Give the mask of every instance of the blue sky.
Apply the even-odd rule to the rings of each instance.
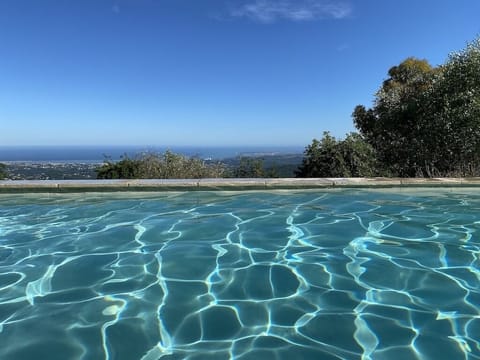
[[[0,0],[0,145],[140,145],[144,146],[199,145],[215,146],[234,145],[306,145],[327,130],[339,137],[354,129],[351,114],[356,104],[370,105],[374,95],[390,68],[410,56],[424,58],[434,65],[444,63],[449,52],[459,50],[480,34],[480,0],[186,0]]]

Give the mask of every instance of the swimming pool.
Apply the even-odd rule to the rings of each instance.
[[[323,359],[480,359],[480,190],[460,188],[440,189],[406,189],[330,189],[310,191],[283,191],[84,194],[0,194],[0,357],[6,359]]]

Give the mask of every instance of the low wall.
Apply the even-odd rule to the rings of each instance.
[[[166,180],[158,179],[132,180],[36,180],[32,181],[16,180],[8,180],[0,181],[0,192],[74,192],[113,191],[181,191],[204,190],[246,190],[279,189],[308,189],[342,187],[449,187],[467,186],[471,187],[480,186],[480,178],[355,178],[296,178],[260,179],[170,179]]]

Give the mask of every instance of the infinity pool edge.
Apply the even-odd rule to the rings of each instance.
[[[104,192],[127,191],[178,191],[245,190],[298,189],[333,188],[335,187],[352,188],[365,187],[369,188],[394,187],[480,187],[480,177],[473,178],[379,178],[286,178],[268,179],[262,178],[246,179],[242,178],[230,179],[163,179],[117,180],[0,180],[0,193],[25,192],[88,192],[97,191]]]

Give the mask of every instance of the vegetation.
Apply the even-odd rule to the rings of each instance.
[[[359,134],[353,133],[349,134],[344,140],[337,140],[328,132],[324,132],[323,136],[321,140],[314,139],[312,143],[306,147],[302,163],[296,173],[297,177],[367,177],[375,174],[376,162],[373,149]]]
[[[6,166],[5,164],[1,163],[0,164],[0,180],[5,179],[7,177]]]
[[[225,168],[223,164],[219,163],[209,163],[197,158],[192,158],[166,151],[164,154],[150,153],[144,153],[133,159],[129,158],[126,154],[119,162],[113,162],[107,159],[103,165],[96,170],[98,179],[126,179],[139,178],[148,179],[155,178],[159,179],[182,178],[190,178],[194,179],[203,178],[214,178],[223,177],[225,173]]]
[[[243,156],[239,158],[239,163],[232,168],[231,172],[231,176],[235,178],[275,178],[279,177],[279,171],[282,171],[284,173],[289,173],[290,176],[292,171],[288,169],[288,165],[286,164],[280,169],[278,164],[274,163],[267,165],[264,158],[256,157],[245,157]],[[279,157],[278,160],[282,160]]]
[[[265,173],[263,159],[259,158],[247,157],[240,157],[238,166],[233,169],[232,174],[233,178],[261,178],[265,177]]]
[[[205,161],[198,158],[191,158],[168,151],[162,154],[152,153],[145,153],[133,158],[124,155],[121,160],[116,162],[106,157],[104,164],[95,170],[97,179],[111,179],[156,178],[160,179],[179,178],[189,178],[194,179],[205,178],[236,177],[234,178],[292,177],[301,161],[301,155],[297,154],[274,155],[268,154],[263,157],[255,156],[243,156],[235,158],[228,158],[220,162]]]
[[[139,178],[140,159],[130,159],[126,154],[120,161],[114,162],[109,159],[105,160],[103,165],[96,170],[97,175],[97,179],[126,179]]]
[[[353,120],[360,134],[350,134],[344,141],[338,141],[326,132],[321,141],[315,140],[306,148],[302,165],[296,176],[360,176],[379,175],[408,177],[419,176],[427,177],[440,176],[480,176],[480,37],[461,51],[450,55],[445,64],[434,68],[425,60],[409,58],[389,70],[388,77],[377,92],[372,107],[367,109],[364,105],[358,105],[353,112]]]
[[[259,155],[243,156],[232,158],[227,158],[222,160],[227,169],[227,174],[224,176],[233,177],[243,177],[247,178],[258,177],[274,178],[283,177],[294,177],[302,158],[302,154],[257,154]]]
[[[425,144],[424,138],[425,126],[423,117],[425,102],[425,93],[432,85],[435,72],[431,66],[424,60],[408,58],[399,65],[391,68],[388,73],[390,77],[384,81],[382,86],[376,94],[373,108],[367,109],[361,105],[356,107],[353,114],[354,123],[369,144],[375,149],[379,164],[383,170],[399,176],[413,176],[418,174],[418,168],[423,159]]]

